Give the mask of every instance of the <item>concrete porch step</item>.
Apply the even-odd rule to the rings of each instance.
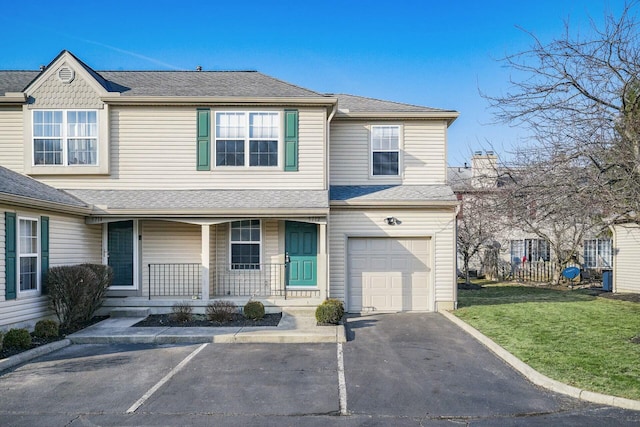
[[[282,307],[282,311],[293,317],[311,317],[315,318],[315,313],[317,306],[311,307]]]
[[[111,310],[109,314],[111,318],[126,317],[147,317],[150,313],[150,308],[117,308]]]

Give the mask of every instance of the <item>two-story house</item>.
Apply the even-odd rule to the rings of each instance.
[[[116,273],[104,307],[149,307],[154,311],[167,311],[177,301],[189,300],[200,310],[213,299],[227,298],[241,304],[249,298],[260,299],[271,310],[294,306],[314,306],[330,296],[344,300],[349,311],[432,311],[455,308],[455,212],[458,201],[446,183],[446,133],[459,113],[346,95],[320,94],[256,72],[158,71],[95,71],[68,51],[63,51],[41,71],[0,71],[0,164],[15,180],[0,187],[0,256],[0,326],[28,322],[49,314],[42,284],[47,266],[92,262],[109,264]],[[36,193],[29,197],[31,186],[38,186],[53,202]]]

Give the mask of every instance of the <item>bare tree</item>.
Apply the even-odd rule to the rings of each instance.
[[[555,264],[553,282],[557,284],[560,280],[560,272],[566,265],[579,259],[579,253],[586,235],[598,229],[598,224],[602,215],[601,210],[591,201],[592,195],[585,190],[587,182],[585,169],[574,165],[562,157],[550,157],[545,161],[534,161],[521,168],[504,168],[502,180],[504,184],[500,189],[500,197],[497,203],[501,210],[508,213],[504,218],[508,228],[521,230],[534,235],[548,243],[551,254],[551,259]]]
[[[508,56],[502,60],[506,65],[517,72],[518,80],[512,79],[510,91],[500,96],[487,96],[498,120],[513,125],[529,127],[535,137],[529,147],[519,150],[516,157],[521,160],[520,169],[535,162],[542,163],[547,171],[552,171],[561,163],[583,170],[578,178],[571,176],[566,179],[579,179],[579,186],[570,190],[578,196],[571,200],[562,200],[560,207],[568,202],[578,208],[591,209],[634,218],[631,214],[640,211],[640,80],[640,30],[635,13],[639,2],[626,3],[619,18],[608,12],[601,28],[592,21],[588,35],[573,34],[567,22],[561,37],[545,44],[530,32],[534,45],[528,50]],[[558,198],[566,190],[566,183],[558,179],[547,194]],[[550,206],[552,201],[543,200],[541,204]]]
[[[471,261],[476,258],[480,261],[482,250],[492,244],[495,237],[497,226],[497,222],[492,207],[493,199],[490,191],[482,191],[478,192],[471,189],[463,195],[463,200],[457,221],[457,249],[458,253],[462,259],[466,283],[470,282],[469,270]]]

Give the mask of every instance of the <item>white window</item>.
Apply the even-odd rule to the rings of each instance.
[[[513,263],[527,262],[550,261],[550,247],[547,241],[540,239],[526,239],[522,240],[511,240],[511,259]]]
[[[371,172],[373,176],[398,176],[400,169],[400,126],[371,126],[371,148],[372,152],[371,159]]]
[[[34,110],[33,115],[33,165],[87,165],[94,166],[98,164],[97,156],[98,148],[98,123],[96,110]]]
[[[584,241],[584,267],[589,268],[611,268],[612,264],[612,244],[610,239],[592,239]]]
[[[244,220],[240,221],[235,221],[231,223],[230,243],[231,263],[231,269],[248,269],[255,270],[260,269],[261,249],[261,227],[260,220]]]
[[[38,229],[38,221],[34,219],[24,218],[19,218],[18,258],[19,266],[19,292],[38,291],[39,276]]]
[[[269,167],[278,166],[278,150],[280,135],[280,114],[276,112],[217,112],[215,126],[215,166],[265,166]]]

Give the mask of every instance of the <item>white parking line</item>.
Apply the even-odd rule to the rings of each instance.
[[[344,364],[343,352],[343,348],[342,343],[337,343],[337,352],[338,374],[339,396],[339,406],[341,415],[348,415],[347,406],[347,395],[345,375]]]
[[[190,354],[150,389],[136,402],[125,412],[128,413],[133,413],[141,406],[163,385],[170,379],[179,371],[193,358],[203,349],[209,344],[204,343]]]

